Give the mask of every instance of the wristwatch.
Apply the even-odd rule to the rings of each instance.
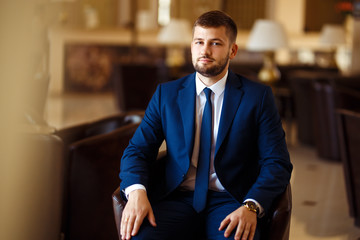
[[[244,206],[249,210],[256,213],[257,214],[259,213],[259,209],[255,202],[251,201],[246,201],[243,203],[243,207]]]

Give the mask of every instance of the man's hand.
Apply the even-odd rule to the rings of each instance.
[[[230,214],[222,221],[220,225],[219,230],[222,230],[226,228],[224,235],[225,238],[229,237],[232,231],[236,228],[235,236],[234,239],[237,240],[251,240],[254,238],[257,222],[257,214],[254,212],[250,211],[243,206],[242,206]]]
[[[152,226],[156,227],[155,219],[152,208],[149,201],[145,190],[135,190],[130,192],[128,201],[126,205],[122,214],[122,219],[120,225],[122,239],[129,239],[133,236],[137,234],[142,223],[144,218],[147,216],[149,221]]]

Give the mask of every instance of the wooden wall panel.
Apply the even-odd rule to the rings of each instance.
[[[305,15],[305,22],[304,31],[309,32],[316,31],[320,31],[323,25],[327,23],[336,24],[343,24],[346,15],[336,10],[336,5],[340,0],[306,0]]]
[[[251,0],[253,1],[245,0],[224,0],[224,11],[231,15],[237,24],[239,29],[246,30],[250,30],[252,27],[256,19],[265,18],[266,8],[266,0]]]

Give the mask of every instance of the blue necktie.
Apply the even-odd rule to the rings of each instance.
[[[207,100],[204,109],[202,119],[200,134],[199,154],[198,161],[194,193],[193,204],[194,209],[198,212],[202,211],[206,207],[207,194],[209,182],[209,178],[210,158],[211,153],[212,131],[212,111],[211,96],[212,90],[206,87],[203,91],[204,91]]]

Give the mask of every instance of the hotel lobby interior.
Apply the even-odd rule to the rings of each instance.
[[[141,120],[145,109],[158,84],[176,79],[193,72],[190,49],[192,23],[197,16],[209,10],[223,10],[233,17],[239,28],[237,39],[239,51],[229,66],[231,70],[248,78],[271,86],[283,125],[291,161],[294,167],[291,178],[291,211],[289,236],[281,239],[300,240],[360,240],[360,154],[356,151],[360,143],[360,0],[251,0],[162,0],[6,0],[0,4],[0,50],[0,77],[0,194],[0,239],[9,240],[107,240],[118,239],[113,210],[112,194],[119,185],[118,177],[121,149],[116,154],[117,144],[126,144]],[[255,26],[258,20],[281,27],[279,35],[276,28],[259,30],[262,36],[256,36]]]

